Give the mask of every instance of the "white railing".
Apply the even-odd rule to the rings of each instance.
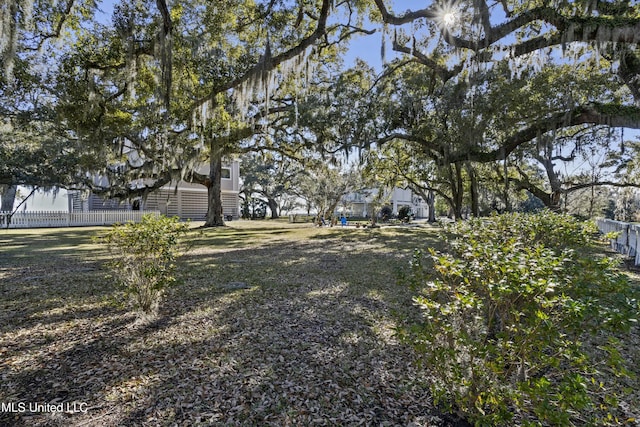
[[[15,212],[12,216],[10,212],[0,212],[0,228],[26,228],[49,227],[92,226],[97,226],[110,225],[118,223],[139,222],[144,214],[160,215],[159,211],[140,211],[111,210],[107,211],[72,212],[56,211]]]
[[[610,232],[614,232],[618,233],[616,238],[610,240],[611,248],[619,252],[635,259],[635,265],[640,265],[640,224],[634,224],[606,219],[600,219],[596,221],[598,229],[605,234]]]

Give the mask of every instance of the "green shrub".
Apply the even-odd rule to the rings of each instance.
[[[136,308],[147,314],[152,314],[156,312],[165,289],[176,282],[174,274],[176,266],[175,262],[180,253],[181,245],[181,238],[187,231],[189,227],[188,223],[180,223],[177,218],[171,218],[160,216],[144,215],[140,223],[128,223],[124,225],[116,225],[102,237],[102,241],[107,244],[112,258],[108,264],[124,289],[125,295],[129,297]]]
[[[401,220],[408,220],[410,219],[412,214],[411,209],[411,207],[407,206],[403,206],[398,209],[398,219]]]
[[[385,222],[391,219],[393,215],[393,209],[390,205],[385,205],[380,209],[379,216],[381,218],[383,222]]]
[[[593,229],[567,216],[543,212],[535,215],[510,214],[452,224],[444,231],[450,250],[446,253],[429,252],[430,264],[421,251],[415,250],[408,282],[421,293],[414,300],[423,312],[425,321],[399,332],[420,351],[433,376],[432,391],[435,400],[449,410],[454,411],[477,425],[510,425],[516,422],[526,425],[564,425],[583,424],[602,425],[615,419],[616,396],[603,381],[600,368],[623,376],[627,374],[614,339],[599,338],[599,347],[584,344],[587,332],[624,331],[637,313],[638,307],[627,278],[616,270],[616,260],[591,256],[589,250]]]

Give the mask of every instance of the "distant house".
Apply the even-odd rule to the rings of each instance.
[[[69,210],[73,212],[80,211],[123,210],[156,210],[168,216],[177,216],[182,219],[205,220],[208,208],[208,201],[207,188],[202,185],[181,181],[171,183],[149,194],[145,200],[137,199],[129,201],[122,201],[115,199],[104,199],[94,194],[86,195],[78,191],[69,192]],[[239,218],[239,161],[233,161],[222,166],[222,192],[221,196],[223,207],[223,216],[235,218]],[[198,171],[204,174],[208,171]]]
[[[416,195],[409,189],[394,188],[383,198],[384,204],[392,207],[393,214],[397,215],[400,208],[404,206],[410,207],[413,214],[417,217],[428,217],[428,205],[420,197]],[[378,194],[378,189],[370,189],[349,193],[343,197],[342,201],[338,208],[344,213],[349,216],[364,217],[370,216],[372,211],[372,205]]]

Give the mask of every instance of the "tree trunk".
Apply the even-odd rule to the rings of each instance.
[[[269,198],[267,198],[267,203],[269,208],[271,212],[271,219],[277,219],[279,218],[278,209],[278,205],[275,199]]]
[[[462,220],[462,210],[464,190],[464,185],[462,175],[462,169],[460,163],[456,163],[449,166],[449,175],[450,181],[449,183],[451,187],[452,193],[451,207],[453,208],[453,215],[456,220]]]
[[[377,225],[378,215],[378,209],[377,209],[375,204],[372,204],[370,210],[371,208],[371,225],[372,227]]]
[[[503,163],[504,173],[504,183],[502,197],[503,195],[503,200],[505,207],[505,212],[511,212],[512,208],[510,199],[509,194],[509,189],[510,185],[508,167],[506,157]]]
[[[340,201],[340,199],[336,199],[338,200],[332,201],[330,205],[326,211],[325,215],[330,219],[334,216],[335,211]]]
[[[473,217],[479,217],[479,203],[478,188],[478,184],[474,169],[470,162],[467,162],[465,165],[467,172],[469,176],[470,184],[471,208],[471,212]]]
[[[543,165],[548,179],[551,190],[549,195],[547,207],[552,211],[559,212],[562,210],[561,202],[562,190],[562,184],[558,173],[554,169],[554,164],[552,158],[553,147],[551,138],[548,138],[544,142],[546,144],[542,147],[543,153],[537,156],[537,160]]]
[[[217,145],[215,137],[211,142],[210,164],[209,179],[207,182],[208,198],[208,209],[204,226],[207,227],[216,227],[225,225],[223,218],[223,211],[221,193],[222,156],[222,149]]]
[[[427,205],[428,213],[428,223],[436,223],[435,204],[435,193],[433,189],[428,189],[425,193],[425,190],[420,188],[413,188],[412,191],[414,191],[424,200]]]
[[[589,219],[594,218],[595,204],[595,195],[596,197],[595,190],[595,186],[591,186],[590,191],[590,195],[588,213],[588,217],[591,218]],[[594,182],[596,177],[592,177],[592,182]]]
[[[0,188],[1,197],[0,204],[0,212],[12,212],[14,204],[17,191],[17,185],[1,185]]]
[[[562,207],[561,203],[562,199],[562,192],[559,190],[553,190],[550,197],[549,209],[554,212],[558,212],[558,213],[562,211]]]
[[[250,204],[250,192],[244,191],[243,192],[244,197],[241,197],[242,202],[241,203],[241,218],[246,219],[250,219],[251,217]]]
[[[428,208],[428,222],[430,223],[434,223],[436,222],[435,201],[435,194],[433,190],[429,190],[428,196],[426,199],[427,204]]]

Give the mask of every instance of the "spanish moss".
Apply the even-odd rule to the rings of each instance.
[[[272,96],[278,89],[284,80],[291,77],[297,77],[296,81],[303,84],[295,89],[304,94],[309,84],[309,76],[314,72],[312,61],[309,61],[313,51],[311,47],[302,51],[302,53],[285,62],[274,68],[270,66],[271,52],[270,43],[267,38],[265,53],[261,59],[261,66],[258,72],[253,74],[241,84],[233,90],[233,100],[236,108],[242,117],[250,113],[252,103],[258,102],[264,106],[265,112],[268,107]]]
[[[4,0],[7,2],[0,7],[0,56],[2,60],[5,79],[8,82],[12,80],[15,57],[18,45],[18,34],[21,28],[27,28],[31,27],[34,7],[34,0]]]

